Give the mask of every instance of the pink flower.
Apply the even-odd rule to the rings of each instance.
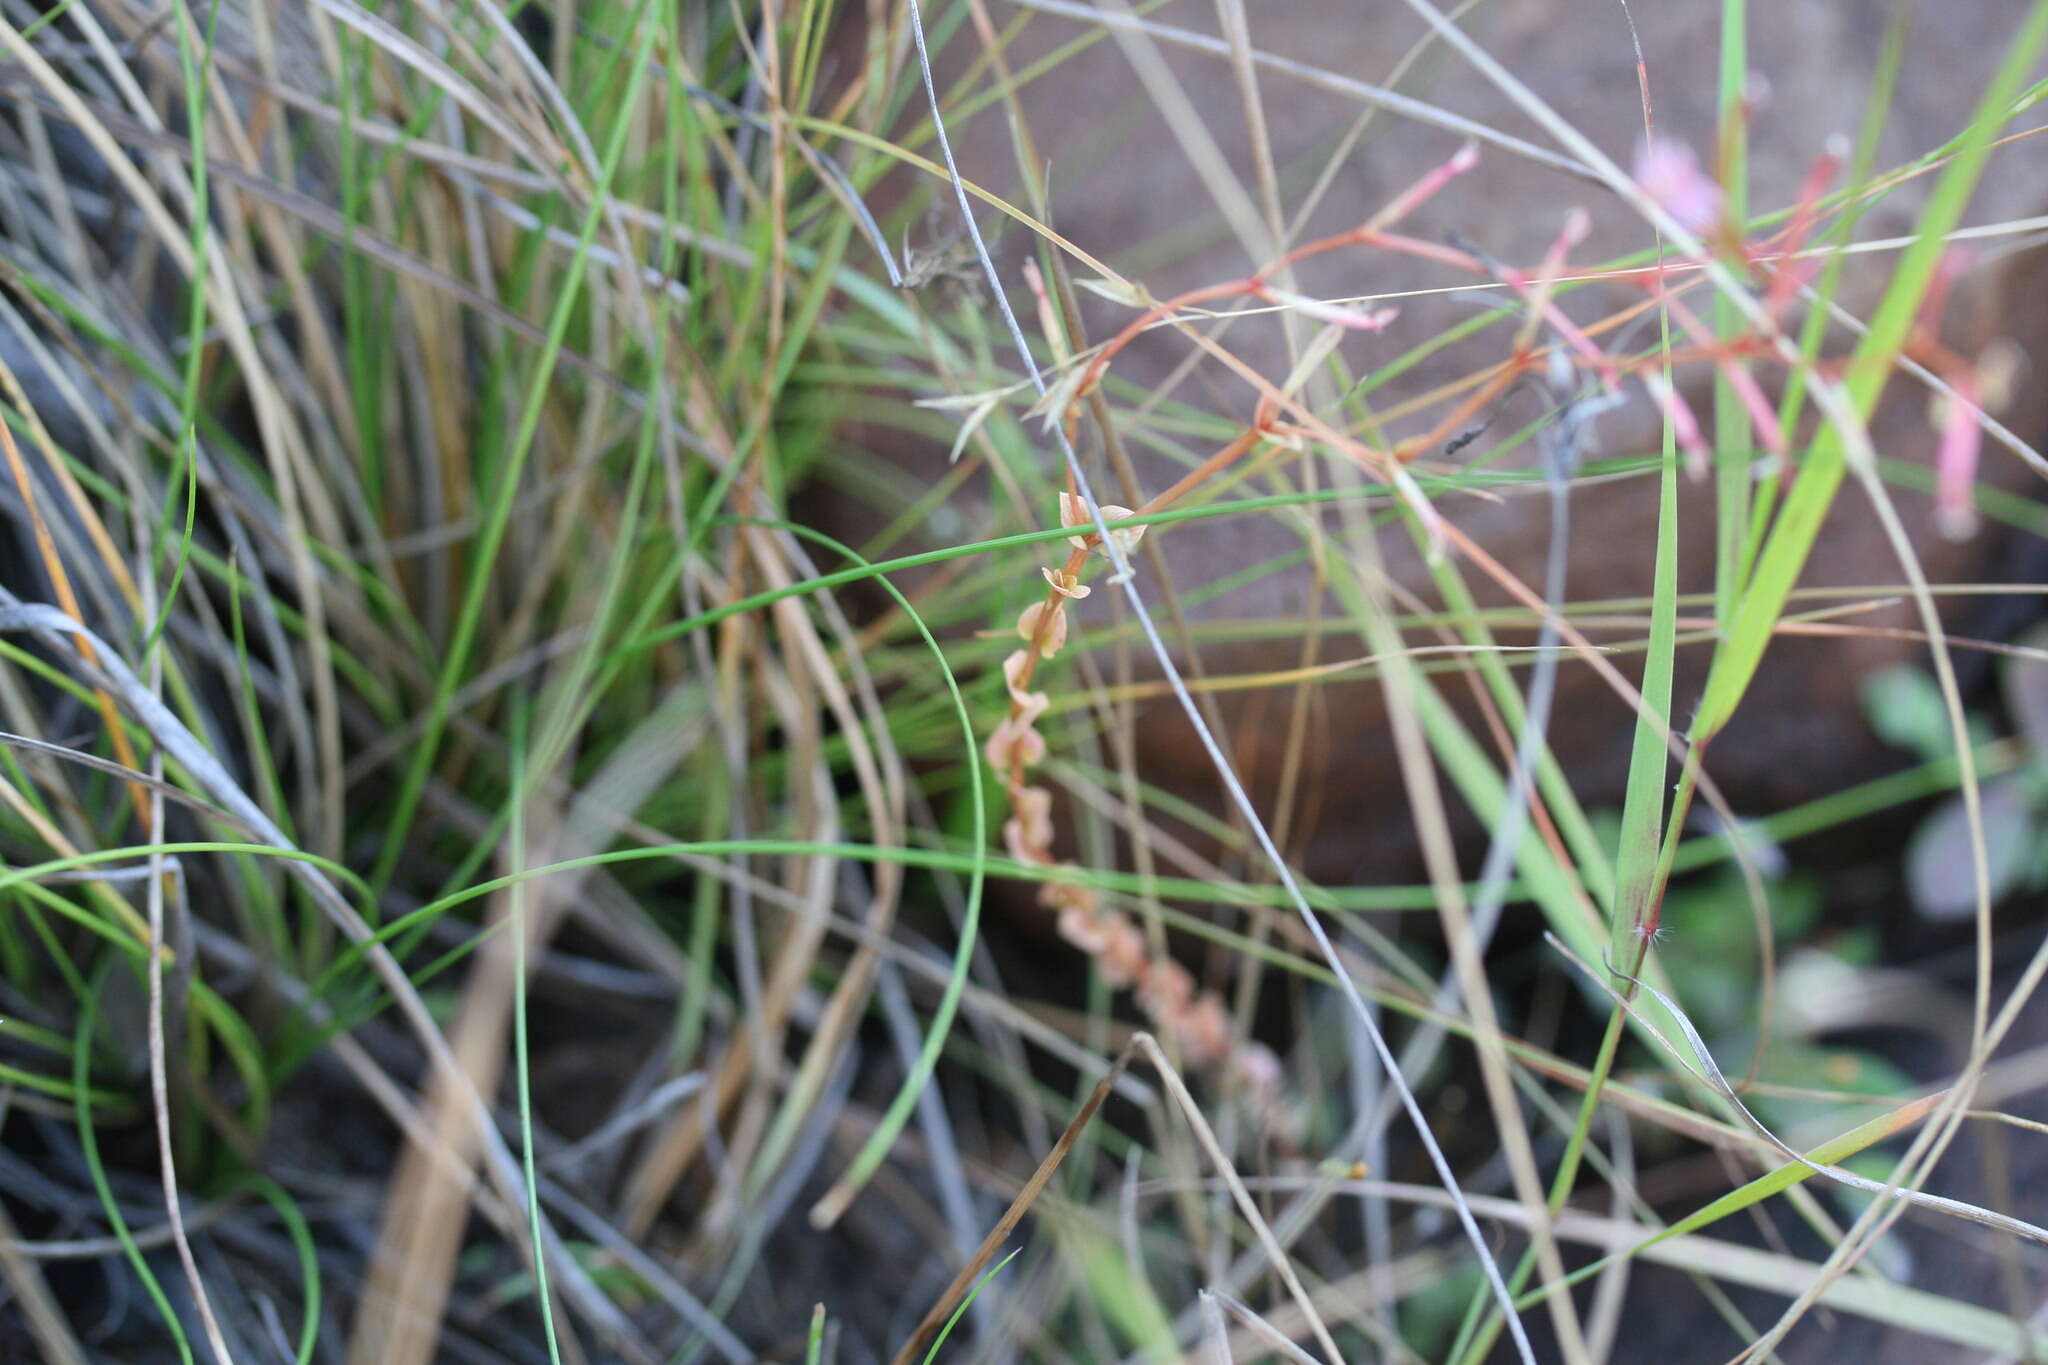
[[[1695,234],[1705,234],[1720,224],[1723,196],[1719,185],[1705,173],[1690,145],[1661,136],[1638,145],[1632,176],[1648,197],[1673,217],[1679,224]]]

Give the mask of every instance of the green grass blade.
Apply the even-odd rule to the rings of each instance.
[[[1867,333],[1852,355],[1842,387],[1853,412],[1861,422],[1869,418],[1928,289],[1941,256],[1984,169],[1993,141],[2048,33],[2048,2],[2036,0],[2014,38],[1918,223],[1915,240],[1902,257]],[[1749,685],[1847,470],[1848,446],[1844,433],[1831,423],[1823,427],[1788,494],[1752,576],[1728,622],[1726,645],[1715,659],[1691,734],[1697,745],[1711,739],[1728,723]]]

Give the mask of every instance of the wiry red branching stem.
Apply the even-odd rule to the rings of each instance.
[[[1118,356],[1149,328],[1172,322],[1254,387],[1260,399],[1245,431],[1139,508],[1099,507],[1108,524],[1163,511],[1270,439],[1310,439],[1385,476],[1425,521],[1433,541],[1490,564],[1481,548],[1440,522],[1403,467],[1426,451],[1441,448],[1539,364],[1582,369],[1612,393],[1628,378],[1640,381],[1666,416],[1694,474],[1704,474],[1711,455],[1700,424],[1666,375],[1683,364],[1712,364],[1738,397],[1762,447],[1783,465],[1791,459],[1787,433],[1745,362],[1771,350],[1764,334],[1717,337],[1679,296],[1704,280],[1701,260],[1672,260],[1611,275],[1642,288],[1647,300],[1582,329],[1555,300],[1570,250],[1584,239],[1589,223],[1576,209],[1534,271],[1503,266],[1470,251],[1389,230],[1476,163],[1476,150],[1467,146],[1354,228],[1294,248],[1245,277],[1196,288],[1149,306],[1096,350],[1049,419],[1076,429],[1082,405]],[[1370,310],[1303,297],[1273,284],[1283,270],[1313,257],[1355,247],[1371,248],[1494,278],[1517,294],[1527,313],[1509,358],[1481,377],[1430,430],[1380,451],[1333,427],[1304,404],[1185,323],[1185,311],[1231,299],[1255,299],[1346,329],[1379,331],[1394,319],[1393,309]],[[1027,777],[1047,754],[1036,725],[1050,704],[1045,692],[1032,690],[1040,662],[1054,657],[1067,641],[1067,607],[1090,593],[1080,580],[1091,556],[1103,551],[1094,516],[1070,488],[1061,494],[1060,523],[1077,531],[1063,565],[1042,570],[1048,591],[1021,614],[1015,626],[1023,643],[1002,664],[1011,705],[987,743],[987,759],[1003,775],[1011,810],[1003,836],[1013,859],[1050,871],[1040,901],[1057,912],[1060,934],[1090,955],[1106,984],[1131,988],[1156,1025],[1194,1065],[1229,1065],[1270,1104],[1278,1081],[1278,1062],[1258,1045],[1235,1044],[1220,995],[1196,988],[1185,968],[1151,950],[1136,924],[1072,877],[1054,854],[1053,794]],[[1841,166],[1833,148],[1808,173],[1786,226],[1776,236],[1751,243],[1726,219],[1720,195],[1688,150],[1666,146],[1644,152],[1637,178],[1654,199],[1722,245],[1722,254],[1770,274],[1764,309],[1771,328],[1812,271],[1800,258],[1820,222],[1822,196]],[[1966,534],[1980,402],[2001,388],[1995,365],[1974,364],[1941,346],[1931,325],[1956,266],[1949,261],[1906,348],[1942,375],[1958,395],[1940,416],[1939,507],[1948,532]],[[1603,350],[1594,337],[1613,335],[1645,309],[1662,307],[1691,343],[1633,357]],[[1128,559],[1144,528],[1110,527]],[[1550,348],[1535,344],[1539,326],[1560,339]],[[1040,281],[1029,281],[1049,312]],[[1673,288],[1680,271],[1693,277]]]

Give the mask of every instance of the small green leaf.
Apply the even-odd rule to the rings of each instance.
[[[1864,708],[1873,730],[1888,744],[1915,752],[1924,762],[1946,757],[1950,749],[1949,723],[1939,689],[1925,671],[1913,665],[1899,664],[1874,672],[1866,677],[1860,690]]]

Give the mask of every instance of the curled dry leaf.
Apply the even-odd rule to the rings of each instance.
[[[1063,527],[1078,527],[1092,525],[1092,520],[1083,501],[1072,493],[1062,490],[1059,494],[1059,510],[1060,522]],[[1069,537],[1069,543],[1076,548],[1088,548],[1085,536]]]
[[[1024,681],[1034,656],[1029,650],[1016,650],[1007,656],[1002,664],[1006,687],[1014,706],[1013,718],[1029,724],[1045,712],[1049,705],[1049,696],[1041,691],[1036,692],[1025,690]]]
[[[1051,791],[1039,786],[1025,786],[1017,791],[1013,799],[1014,821],[1019,824],[1031,848],[1042,851],[1050,846],[1053,836]]]
[[[1012,860],[1021,863],[1029,863],[1033,861],[1034,850],[1027,840],[1028,836],[1023,824],[1019,819],[1012,817],[1004,822],[1002,831],[1005,849]]]
[[[1051,658],[1065,645],[1068,631],[1068,623],[1064,611],[1054,606],[1049,620],[1044,619],[1048,603],[1040,601],[1031,604],[1021,613],[1017,623],[1017,634],[1027,642],[1036,642],[1037,651],[1042,657]],[[1041,621],[1045,624],[1041,635]]]
[[[1041,889],[1038,896],[1039,903],[1046,907],[1058,910],[1078,909],[1094,915],[1097,904],[1096,896],[1089,888],[1072,882],[1053,881],[1045,884]]]
[[[1142,932],[1122,910],[1104,909],[1093,891],[1068,881],[1050,881],[1041,888],[1038,901],[1054,911],[1061,938],[1090,957],[1101,981],[1111,989],[1132,988],[1160,1035],[1173,1038],[1188,1063],[1205,1068],[1238,1063],[1243,1049],[1234,1047],[1228,1011],[1215,991],[1198,991],[1190,972],[1169,958],[1154,959]],[[1023,608],[1014,627],[1026,646],[1007,655],[1001,668],[1012,707],[986,743],[987,760],[1006,775],[1012,812],[1001,828],[1005,849],[1016,862],[1055,870],[1072,866],[1055,862],[1051,849],[1054,833],[1051,791],[1022,781],[1022,770],[1043,762],[1048,746],[1033,725],[1049,706],[1047,693],[1028,689],[1037,661],[1055,656],[1067,640],[1066,602],[1089,594],[1074,572],[1046,567],[1041,571],[1053,595]],[[1245,1055],[1243,1080],[1254,1106],[1267,1109],[1278,1088],[1278,1061],[1261,1048]],[[1081,499],[1063,490],[1058,508],[1062,526],[1078,532],[1068,540],[1080,552],[1105,553],[1088,507]],[[1110,529],[1113,546],[1127,556],[1142,536],[1144,527]],[[1130,509],[1105,503],[1097,509],[1105,522],[1130,518]]]
[[[1157,306],[1157,301],[1143,285],[1131,280],[1099,277],[1085,277],[1074,281],[1078,286],[1111,301],[1124,306],[1139,309],[1149,309]]]
[[[1060,495],[1061,525],[1068,527],[1093,527],[1095,523],[1083,500],[1063,490]],[[1109,535],[1127,558],[1148,529],[1141,526],[1110,529]],[[1135,515],[1130,508],[1115,504],[1099,504],[1102,522],[1109,523],[1127,519]],[[1093,535],[1068,536],[1069,543],[1078,549],[1091,550],[1108,557]]]

